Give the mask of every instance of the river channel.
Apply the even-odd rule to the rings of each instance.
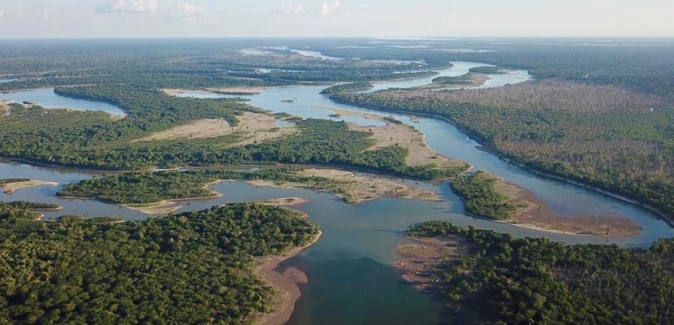
[[[639,235],[631,238],[611,239],[544,233],[464,216],[461,200],[453,194],[446,183],[437,185],[422,183],[414,185],[438,192],[444,198],[443,202],[418,202],[387,198],[355,206],[347,205],[332,195],[303,190],[288,190],[253,187],[243,183],[221,183],[211,188],[225,195],[209,200],[182,202],[181,211],[198,210],[225,203],[294,196],[309,198],[310,202],[297,208],[309,214],[311,220],[319,224],[324,234],[320,241],[297,256],[283,263],[280,268],[297,267],[308,275],[309,283],[301,286],[302,294],[289,325],[340,324],[435,324],[441,312],[440,304],[406,284],[389,264],[395,259],[394,246],[408,242],[399,236],[411,224],[432,220],[447,220],[459,225],[498,230],[518,236],[543,236],[568,243],[614,243],[626,246],[646,246],[659,238],[674,237],[674,230],[645,209],[580,187],[541,177],[509,164],[493,155],[477,149],[478,144],[452,125],[438,119],[420,118],[416,124],[406,115],[393,114],[395,118],[422,131],[429,145],[444,155],[465,161],[480,169],[486,170],[531,191],[555,212],[562,215],[589,214],[627,217],[636,221],[645,230]],[[333,118],[334,111],[319,107],[329,107],[385,115],[389,114],[336,103],[318,93],[326,86],[299,86],[267,89],[258,95],[244,96],[250,105],[277,112],[284,112],[306,118],[343,119],[363,125],[381,125],[380,122],[355,117]],[[0,194],[0,201],[28,200],[64,205],[64,211],[46,213],[47,217],[69,214],[86,214],[92,216],[120,216],[127,220],[143,220],[147,215],[118,206],[83,200],[62,200],[55,197],[58,187],[38,187],[20,190],[11,195]],[[0,163],[0,178],[28,178],[65,184],[95,176],[89,171],[32,166],[5,161]],[[504,75],[495,75],[481,87],[495,87],[524,81],[531,78],[526,71],[515,71]],[[377,83],[372,91],[394,87],[410,87],[428,84],[432,78]],[[465,73],[472,67],[484,64],[455,62],[454,67],[438,72],[446,76],[457,76]],[[61,102],[57,106],[73,108],[100,107],[100,103],[76,103],[67,98],[55,95]],[[14,92],[10,98],[0,93],[0,98],[44,104],[37,98],[20,95],[27,92]],[[206,96],[202,93],[185,93],[180,96],[219,97],[215,94]]]

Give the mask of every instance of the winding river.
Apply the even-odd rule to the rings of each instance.
[[[302,294],[289,325],[327,324],[435,324],[442,308],[439,303],[405,284],[390,264],[395,258],[394,247],[407,241],[399,236],[410,224],[432,220],[447,220],[459,225],[492,229],[520,236],[542,236],[569,243],[614,243],[627,246],[646,246],[659,238],[674,237],[674,230],[651,213],[639,207],[580,187],[541,177],[511,165],[490,154],[477,149],[477,143],[447,122],[430,118],[420,118],[418,123],[413,123],[408,115],[394,115],[396,119],[414,126],[423,132],[429,145],[442,154],[468,162],[478,169],[484,169],[533,192],[555,212],[562,215],[587,214],[622,216],[635,220],[645,231],[636,237],[609,240],[600,238],[544,233],[464,216],[461,200],[452,193],[448,184],[435,185],[424,183],[416,185],[442,194],[443,202],[420,202],[386,198],[356,206],[347,205],[332,195],[303,190],[288,190],[253,187],[243,183],[222,183],[211,187],[225,196],[208,200],[184,202],[180,211],[201,209],[224,203],[293,196],[309,198],[310,202],[300,207],[324,232],[320,241],[297,256],[283,263],[280,268],[297,267],[308,275],[309,283],[301,286]],[[328,107],[386,115],[390,114],[335,103],[319,93],[325,86],[269,88],[258,95],[245,96],[251,105],[276,112],[285,112],[306,118],[345,119],[363,125],[381,125],[381,122],[356,117],[332,118],[333,111],[317,107]],[[66,201],[54,197],[58,187],[36,187],[17,191],[11,195],[0,194],[0,201],[27,200],[62,204],[64,211],[46,213],[47,217],[69,214],[87,214],[91,216],[121,216],[128,220],[145,219],[147,215],[118,206],[83,200]],[[90,171],[32,166],[0,161],[0,178],[21,177],[65,184],[94,176]],[[520,82],[531,78],[525,70],[503,75],[497,75],[480,87],[494,87]],[[429,77],[420,79],[378,83],[372,91],[394,87],[412,87],[430,83]],[[456,62],[453,68],[439,71],[441,75],[456,76],[466,73],[470,67],[484,65],[478,63]],[[38,98],[22,97],[22,92],[12,93],[13,100],[44,104]],[[72,107],[71,99],[59,97],[61,107]],[[219,97],[214,94],[186,93],[180,96]],[[84,107],[99,107],[100,103],[88,102]]]

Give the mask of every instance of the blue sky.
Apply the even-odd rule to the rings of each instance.
[[[497,37],[522,36],[527,37],[550,36],[637,36],[674,37],[674,20],[670,17],[674,10],[674,0],[348,0],[58,0],[0,0],[0,38],[109,37],[328,37],[342,36],[359,37],[462,37],[485,36]]]

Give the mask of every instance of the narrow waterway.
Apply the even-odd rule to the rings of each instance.
[[[208,200],[184,202],[180,211],[197,210],[223,203],[292,196],[307,197],[310,202],[298,208],[309,214],[311,220],[319,224],[324,234],[319,242],[294,258],[285,262],[281,267],[295,266],[307,274],[310,283],[302,286],[303,295],[298,302],[290,324],[297,325],[334,324],[435,324],[442,310],[438,303],[404,283],[390,264],[395,258],[394,247],[407,241],[399,236],[411,224],[432,220],[447,220],[459,225],[498,230],[520,236],[542,236],[569,243],[615,243],[627,246],[646,246],[659,238],[674,236],[672,228],[644,209],[579,187],[540,177],[503,161],[490,154],[477,149],[477,143],[452,125],[438,119],[420,118],[418,123],[413,123],[408,115],[393,115],[396,119],[420,129],[425,135],[427,143],[441,154],[468,162],[478,169],[484,169],[533,192],[555,212],[563,215],[586,214],[623,216],[634,220],[645,229],[642,234],[631,238],[607,240],[600,238],[550,234],[468,217],[463,214],[463,205],[446,184],[412,184],[441,193],[444,202],[418,202],[387,198],[355,206],[347,205],[332,195],[303,190],[286,190],[254,187],[241,183],[224,183],[213,186],[214,190],[223,193],[222,197]],[[258,95],[246,96],[251,105],[276,112],[285,112],[305,118],[345,120],[363,125],[381,125],[381,122],[355,117],[330,117],[334,112],[321,106],[372,113],[386,116],[390,114],[335,103],[319,93],[325,86],[269,88]],[[64,211],[47,213],[47,217],[65,214],[87,214],[91,216],[121,216],[128,220],[144,219],[146,215],[118,206],[83,200],[65,201],[54,196],[59,187],[38,187],[20,190],[11,195],[0,194],[1,201],[26,200],[62,204]],[[0,165],[0,178],[22,177],[65,184],[94,176],[92,172],[31,166],[3,161]],[[531,78],[526,71],[517,71],[510,74],[492,76],[491,82],[481,87],[493,87],[520,82]],[[411,87],[430,83],[429,77],[423,79],[378,83],[374,90],[395,87]],[[480,63],[455,62],[453,68],[440,71],[441,75],[459,76]],[[213,94],[186,93],[180,96],[219,97]],[[31,101],[15,92],[15,101]]]

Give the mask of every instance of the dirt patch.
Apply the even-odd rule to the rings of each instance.
[[[233,126],[223,119],[205,119],[196,121],[189,124],[179,126],[163,131],[155,133],[145,138],[135,140],[132,142],[144,142],[181,139],[188,138],[193,139],[214,138],[233,134],[238,136],[239,140],[230,146],[238,146],[262,142],[293,134],[296,130],[295,126],[290,126],[281,128],[276,126],[276,117],[264,114],[247,112],[242,115],[237,117],[239,121],[238,125]]]
[[[9,105],[11,103],[7,100],[0,100],[0,118],[4,117],[10,112],[11,108]]]
[[[60,183],[52,182],[47,182],[36,180],[30,180],[30,181],[1,184],[0,185],[4,190],[4,194],[11,194],[16,191],[22,189],[33,187],[42,186],[58,186]]]
[[[261,260],[261,264],[255,269],[255,273],[275,288],[278,294],[274,303],[276,312],[262,315],[255,322],[256,325],[282,325],[287,323],[293,312],[295,303],[302,294],[297,284],[303,284],[308,282],[306,275],[298,269],[292,267],[287,269],[281,274],[275,270],[280,263],[295,256],[305,249],[318,241],[322,234],[320,230],[314,240],[306,246],[292,249],[283,256],[273,256],[267,257]]]
[[[315,180],[311,183],[300,183],[286,182],[282,183],[262,180],[250,181],[248,183],[255,186],[275,187],[293,189],[311,189],[330,193],[345,200],[348,204],[358,204],[378,199],[384,197],[393,197],[411,200],[431,201],[438,202],[443,201],[437,193],[416,188],[373,175],[363,176],[351,172],[331,169],[307,169],[296,173],[300,176],[311,177]]]
[[[211,88],[205,89],[211,92],[223,94],[240,95],[255,95],[261,93],[268,88],[262,87],[225,87],[223,88]]]
[[[393,266],[402,274],[403,279],[418,288],[426,291],[430,289],[433,281],[433,276],[437,268],[438,264],[449,259],[455,259],[468,250],[466,246],[461,244],[458,239],[452,239],[444,238],[440,239],[430,238],[425,238],[421,239],[413,239],[414,244],[407,244],[396,246],[396,253],[402,258],[393,262]]]
[[[511,202],[518,208],[511,219],[504,222],[520,227],[549,232],[573,235],[580,235],[599,236],[613,238],[622,238],[636,236],[644,230],[634,221],[623,217],[609,216],[576,215],[569,217],[555,215],[546,204],[541,201],[531,192],[516,185],[507,182],[495,176],[497,180],[495,184],[496,191],[508,197]]]
[[[276,198],[259,201],[256,202],[265,205],[283,207],[287,207],[301,205],[305,204],[309,202],[309,200],[305,198],[295,197],[290,197],[288,198]]]
[[[395,146],[401,146],[407,148],[409,152],[406,162],[409,166],[436,165],[439,168],[458,168],[466,166],[464,162],[443,156],[427,145],[425,141],[425,136],[422,132],[411,126],[395,123],[395,119],[385,117],[380,115],[345,110],[334,108],[317,106],[316,108],[327,109],[334,111],[341,116],[354,116],[384,122],[385,126],[362,126],[355,123],[348,123],[350,129],[352,130],[375,133],[371,138],[375,140],[376,144],[366,150],[375,150],[386,147]]]
[[[178,206],[176,201],[162,201],[156,203],[144,205],[121,205],[124,207],[147,214],[154,215],[158,215],[167,214],[175,212],[183,206]]]

